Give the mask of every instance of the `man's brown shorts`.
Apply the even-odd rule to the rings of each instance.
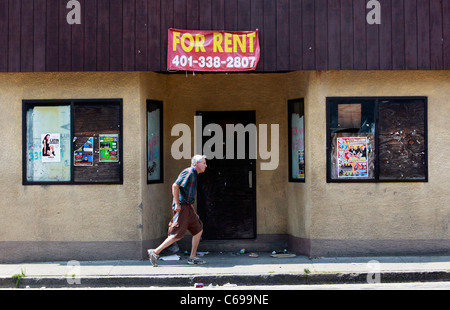
[[[178,239],[183,238],[187,230],[193,235],[195,235],[202,231],[203,227],[203,224],[199,217],[195,211],[193,205],[187,204],[181,204],[181,210],[179,213],[174,211],[174,215],[172,219],[169,224],[168,235],[173,236]]]

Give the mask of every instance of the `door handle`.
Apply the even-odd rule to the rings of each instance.
[[[249,181],[249,188],[251,189],[253,187],[252,176],[252,172],[250,169],[248,177]]]

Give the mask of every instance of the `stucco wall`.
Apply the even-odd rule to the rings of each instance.
[[[182,122],[192,129],[192,142],[195,111],[256,110],[256,124],[279,124],[279,164],[276,170],[261,170],[259,156],[257,162],[257,236],[289,236],[291,247],[299,253],[312,256],[408,253],[448,253],[450,248],[450,201],[447,197],[450,180],[449,132],[445,126],[450,118],[450,72],[391,72],[339,71],[334,72],[297,72],[278,74],[159,74],[148,72],[122,73],[16,73],[0,74],[0,121],[3,133],[3,146],[0,150],[2,160],[0,186],[2,191],[0,205],[0,261],[59,259],[88,259],[145,258],[145,249],[158,243],[165,237],[171,214],[171,185],[180,171],[189,165],[189,160],[174,160],[171,155],[171,144],[180,137],[170,135],[172,127]],[[326,183],[326,100],[327,96],[428,96],[428,157],[429,183]],[[88,98],[123,98],[123,180],[123,185],[22,185],[22,99],[83,99]],[[288,183],[287,99],[305,98],[306,183]],[[162,100],[164,105],[164,184],[146,184],[146,99]]]
[[[146,129],[146,125],[143,126],[143,139],[140,144],[142,165],[141,176],[143,184],[142,193],[142,227],[143,233],[142,237],[143,243],[143,256],[146,257],[146,249],[157,246],[166,235],[170,213],[170,205],[168,200],[171,196],[170,188],[171,184],[167,177],[166,169],[170,166],[166,157],[163,162],[164,168],[164,183],[147,184],[147,155],[146,142],[147,136]],[[166,93],[166,75],[149,73],[141,73],[141,96],[145,102],[147,99],[152,100],[163,101],[163,122],[164,126],[163,139],[167,139],[167,135],[171,132],[166,130],[166,123],[170,117],[165,113],[166,107],[165,101]],[[164,151],[163,156],[167,157],[170,152],[170,147],[165,140],[163,143]],[[146,103],[141,112],[143,124],[146,124]]]
[[[450,115],[450,75],[449,71],[435,72],[374,72],[340,71],[338,72],[311,72],[305,99],[306,108],[306,183],[297,185],[307,196],[301,211],[295,211],[306,215],[304,223],[305,229],[296,225],[291,225],[291,234],[308,243],[310,255],[317,255],[405,253],[448,253],[450,249],[450,201],[448,197],[448,189],[450,185],[450,154],[447,150],[450,140],[450,134],[446,128]],[[429,183],[326,183],[326,100],[327,96],[428,96],[428,161]],[[294,81],[298,73],[292,73]]]
[[[0,101],[1,107],[0,120],[3,130],[3,143],[6,147],[0,148],[0,157],[2,157],[0,186],[1,190],[0,213],[0,260],[7,261],[18,259],[22,260],[71,258],[76,259],[127,257],[132,258],[141,257],[140,243],[142,230],[141,208],[142,172],[141,147],[136,147],[143,139],[144,118],[141,111],[146,108],[139,91],[139,73],[40,73],[18,74],[0,74]],[[123,141],[124,185],[22,185],[22,99],[77,99],[79,98],[123,98]]]
[[[260,74],[200,74],[184,76],[179,74],[168,76],[167,95],[165,102],[165,113],[168,117],[165,128],[166,139],[166,181],[173,182],[180,171],[189,165],[189,160],[175,160],[170,156],[170,146],[179,136],[170,137],[170,129],[178,123],[185,123],[191,128],[192,140],[193,138],[194,118],[196,111],[216,111],[255,110],[257,128],[262,124],[267,124],[270,129],[270,124],[278,124],[280,135],[278,143],[279,149],[279,164],[277,170],[261,170],[260,165],[262,161],[259,156],[256,163],[257,234],[280,234],[287,233],[287,197],[286,184],[288,167],[287,158],[287,124],[286,120],[287,112],[285,75],[281,74],[264,75]]]
[[[259,74],[181,75],[167,75],[142,73],[62,73],[0,74],[0,100],[3,106],[1,120],[5,133],[5,144],[8,148],[2,148],[0,154],[6,163],[0,166],[3,175],[1,187],[8,190],[2,193],[0,227],[0,243],[2,250],[1,261],[48,259],[85,259],[138,258],[145,257],[146,246],[155,245],[166,235],[168,222],[171,215],[170,206],[172,197],[170,187],[180,171],[189,165],[189,160],[174,160],[170,153],[172,144],[178,137],[171,137],[171,128],[178,123],[185,123],[193,129],[195,112],[199,110],[211,111],[230,110],[255,110],[257,124],[279,124],[279,169],[264,172],[259,168],[261,161],[257,159],[257,235],[287,234],[287,228],[287,125],[285,121],[287,113],[285,90],[285,76],[281,74],[263,75]],[[124,166],[123,185],[22,185],[22,99],[83,99],[87,98],[123,98],[123,160]],[[146,98],[164,101],[164,184],[146,184]]]

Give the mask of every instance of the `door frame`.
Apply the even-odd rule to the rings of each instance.
[[[256,182],[256,159],[243,159],[244,161],[248,161],[248,167],[251,171],[252,185],[252,192],[251,196],[252,202],[251,206],[253,226],[253,236],[249,238],[247,237],[238,238],[222,239],[206,239],[209,240],[243,240],[247,239],[252,240],[256,239],[257,235],[257,200],[256,189],[257,191]],[[207,111],[203,110],[201,111],[196,111],[196,116],[201,116],[205,114],[210,114],[215,118],[221,115],[236,115],[236,113],[247,114],[248,119],[248,123],[244,125],[252,123],[256,125],[256,110],[231,110]],[[197,206],[200,217],[202,217],[202,203],[200,202],[199,187],[197,187]],[[203,129],[206,123],[202,122],[202,128],[195,128],[195,130],[200,129],[202,130],[202,136],[203,134]],[[246,139],[246,150],[248,143],[248,139]],[[204,142],[202,138],[202,152]],[[256,132],[256,140],[258,136]],[[225,158],[221,160],[227,160]]]

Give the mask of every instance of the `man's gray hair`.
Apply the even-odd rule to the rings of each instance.
[[[204,159],[206,159],[206,156],[204,155],[194,155],[191,160],[191,165],[193,166],[199,162],[200,162]]]

